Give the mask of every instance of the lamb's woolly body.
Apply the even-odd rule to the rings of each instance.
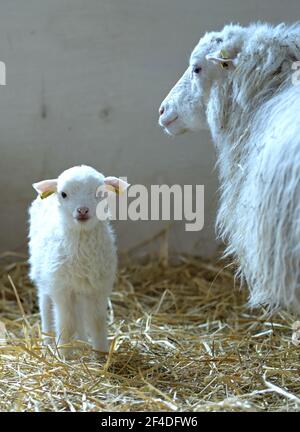
[[[216,47],[211,38],[219,37],[223,41],[219,49],[224,48],[233,57],[237,56],[237,66],[233,69],[218,72],[221,76],[216,79],[206,80],[206,116],[217,149],[220,180],[221,201],[217,219],[218,233],[228,243],[227,253],[236,255],[240,268],[240,274],[247,280],[251,294],[250,303],[254,305],[264,303],[274,307],[281,305],[300,311],[300,123],[299,119],[300,105],[300,86],[292,85],[292,63],[300,60],[300,25],[288,26],[282,24],[275,27],[265,24],[254,24],[246,28],[235,25],[226,26],[221,33],[208,33],[199,43],[191,56],[202,58]],[[176,86],[170,94],[168,101],[176,99]]]
[[[42,200],[38,197],[33,203],[30,209],[30,262],[31,266],[30,275],[34,282],[42,286],[45,293],[59,292],[67,288],[77,294],[93,294],[110,295],[108,288],[114,280],[116,265],[116,250],[113,241],[113,234],[109,223],[100,222],[92,229],[87,231],[71,228],[60,223],[61,216],[57,211],[57,202],[54,195]]]
[[[66,223],[65,213],[61,211],[61,207],[56,193],[45,199],[37,197],[30,207],[30,230],[29,234],[30,266],[30,275],[38,290],[42,320],[43,331],[47,333],[52,330],[52,326],[56,325],[56,333],[61,342],[67,341],[73,335],[85,340],[91,337],[94,349],[107,350],[105,327],[107,300],[112,289],[116,274],[117,258],[113,232],[108,222],[97,220],[90,229],[86,229],[73,223]],[[72,186],[72,181],[86,182],[88,186],[89,180],[82,172],[85,167],[77,167],[78,175],[74,171],[67,184]],[[54,322],[47,324],[48,315],[54,311]],[[59,333],[63,331],[66,333],[64,338]],[[75,187],[75,196],[78,192],[77,187]],[[95,181],[93,174],[91,178]],[[50,306],[53,311],[49,311]]]

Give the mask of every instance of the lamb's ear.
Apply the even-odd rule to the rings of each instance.
[[[112,191],[118,194],[122,194],[130,185],[126,180],[126,179],[119,178],[111,176],[107,177],[105,177],[104,182],[105,186],[108,191]]]
[[[217,52],[206,55],[206,60],[209,61],[213,62],[220,65],[221,67],[225,69],[229,67],[230,65],[237,66],[238,58],[238,56],[237,56],[233,58],[226,50],[222,50]]]
[[[57,191],[57,179],[50,179],[48,180],[44,180],[37,183],[35,183],[32,185],[35,190],[37,191],[41,198],[45,198],[54,193]]]

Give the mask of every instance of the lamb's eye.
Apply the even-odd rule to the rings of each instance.
[[[68,195],[64,192],[61,192],[61,195],[64,200],[67,196]]]
[[[199,74],[201,72],[202,68],[201,67],[196,65],[196,66],[193,67],[193,73],[195,74]]]

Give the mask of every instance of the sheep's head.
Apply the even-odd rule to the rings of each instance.
[[[159,122],[160,126],[164,128],[167,133],[171,135],[177,135],[189,130],[195,131],[203,128],[207,128],[206,109],[208,100],[212,86],[216,83],[229,79],[235,68],[247,33],[247,29],[243,28],[238,25],[230,25],[225,27],[221,32],[213,32],[205,34],[201,39],[191,54],[189,66],[181,78],[175,85],[162,103],[159,110],[160,117]]]
[[[99,220],[97,218],[97,206],[103,196],[101,193],[107,190],[118,192],[127,188],[128,184],[125,181],[115,177],[106,177],[102,174],[89,166],[82,165],[76,166],[65,171],[56,179],[46,180],[33,184],[34,189],[39,193],[41,198],[49,199],[48,196],[53,194],[52,199],[57,203],[62,222],[70,227],[73,227],[88,230],[94,227]]]

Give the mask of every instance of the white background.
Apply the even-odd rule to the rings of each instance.
[[[243,24],[260,19],[276,22],[297,20],[300,16],[300,0],[248,0],[61,0],[0,0],[0,60],[5,62],[7,67],[7,87],[0,87],[0,170],[1,214],[0,251],[9,250],[25,251],[27,246],[26,233],[27,207],[35,195],[30,183],[46,178],[54,177],[68,167],[81,163],[89,164],[108,175],[128,176],[130,183],[205,184],[205,228],[199,233],[184,233],[183,224],[177,222],[172,229],[171,244],[175,250],[207,255],[214,251],[214,223],[217,187],[214,150],[208,132],[189,134],[173,139],[164,135],[157,125],[157,108],[169,89],[185,69],[190,52],[203,32],[222,28],[225,23],[237,21]],[[160,230],[164,223],[132,222],[121,222],[116,225],[121,250],[125,250]]]

